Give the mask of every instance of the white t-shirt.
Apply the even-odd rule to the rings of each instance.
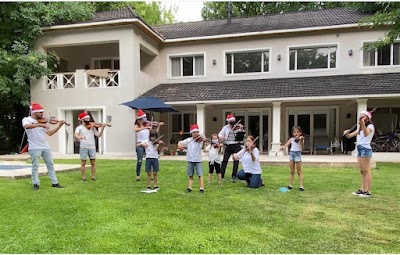
[[[37,128],[25,129],[28,138],[29,149],[50,149],[50,147],[45,137],[46,133],[48,130],[48,128],[39,127],[35,127]],[[36,124],[39,122],[30,116],[22,119],[22,126],[25,128],[25,125],[32,124]]]
[[[75,133],[82,137],[83,136],[87,138],[85,139],[80,139],[80,148],[91,149],[96,149],[95,140],[95,135],[98,136],[99,132],[93,127],[89,129],[85,128],[87,127],[83,125],[81,125],[76,128]]]
[[[146,158],[159,158],[159,157],[157,149],[157,145],[154,145],[151,141],[147,140],[143,140],[141,143],[144,145],[148,145],[149,146],[145,147]]]
[[[215,161],[215,163],[221,164],[221,158],[219,153],[219,148],[214,148],[214,146],[210,144],[204,149],[208,151],[209,151],[209,160],[211,165],[213,165]]]
[[[259,152],[258,148],[254,148],[253,151],[252,150],[255,159],[253,162],[251,155],[249,151],[245,151],[245,148],[242,149],[242,150],[237,153],[238,156],[241,160],[244,172],[246,173],[257,174],[261,174],[262,172],[261,166],[259,160],[259,156],[260,152]]]
[[[147,128],[144,129],[136,132],[137,142],[138,143],[140,143],[145,140],[149,140],[150,132],[151,131]]]
[[[236,133],[240,131],[241,130],[237,130],[233,131],[231,126],[228,124],[224,126],[218,134],[218,137],[221,138],[225,138],[225,144],[229,145],[232,144],[236,144],[240,142],[236,141],[235,142],[236,137]]]
[[[368,149],[372,149],[371,145],[370,145],[375,132],[375,129],[373,124],[369,124],[367,127],[367,129],[369,129],[372,131],[365,137],[362,129],[359,133],[358,135],[357,133],[357,145],[359,145],[363,146],[363,147]]]
[[[294,137],[290,138],[291,140],[291,146],[290,151],[296,152],[298,151],[302,151],[302,145],[301,147],[302,141],[300,140],[297,142],[296,142]]]
[[[184,145],[183,146],[187,147],[187,153],[186,151],[187,157],[187,161],[190,162],[202,162],[202,157],[201,152],[202,142],[196,142],[195,140],[194,142],[192,137],[190,137],[180,142]]]

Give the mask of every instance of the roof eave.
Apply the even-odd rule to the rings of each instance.
[[[180,106],[200,104],[214,104],[212,105],[219,104],[229,104],[252,103],[261,103],[284,102],[297,102],[306,100],[307,101],[316,101],[339,100],[350,100],[366,98],[399,98],[400,94],[370,94],[372,95],[365,94],[367,95],[354,95],[332,96],[326,96],[304,97],[293,97],[271,98],[249,99],[220,100],[216,100],[194,101],[178,101],[164,102],[171,105]]]
[[[162,37],[157,33],[153,30],[149,28],[149,26],[141,21],[140,19],[136,18],[131,18],[127,19],[123,19],[104,21],[99,22],[81,23],[77,24],[59,25],[44,27],[42,27],[42,31],[45,32],[56,31],[69,30],[80,29],[93,28],[111,26],[118,26],[132,24],[138,24],[140,29],[144,30],[153,37],[157,39],[160,42],[164,42],[164,38]]]
[[[290,33],[308,32],[319,31],[329,30],[346,29],[366,27],[371,26],[371,24],[364,24],[355,23],[351,24],[340,25],[328,26],[312,27],[292,29],[287,29],[267,31],[254,32],[244,33],[231,34],[221,35],[210,36],[196,37],[189,37],[174,39],[165,39],[164,42],[167,43],[176,43],[192,41],[210,40],[225,39],[234,38],[259,36],[272,35]]]

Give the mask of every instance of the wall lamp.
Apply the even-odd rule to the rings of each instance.
[[[279,53],[277,56],[277,60],[280,61],[281,59],[281,55]]]
[[[213,59],[212,62],[213,65],[216,65],[216,59]]]
[[[349,50],[348,51],[348,55],[351,56],[353,55],[353,50],[351,49]]]

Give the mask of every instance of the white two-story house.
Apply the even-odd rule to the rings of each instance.
[[[400,103],[400,42],[369,52],[362,49],[363,45],[373,42],[384,36],[385,31],[359,25],[359,21],[367,15],[343,8],[289,13],[222,20],[193,22],[154,26],[150,26],[128,7],[120,10],[96,13],[95,18],[89,21],[45,27],[37,45],[41,52],[55,51],[61,59],[56,73],[31,82],[31,101],[41,103],[50,115],[71,122],[71,128],[64,128],[50,140],[53,150],[62,153],[77,153],[73,138],[74,129],[79,123],[76,116],[83,110],[88,111],[97,122],[107,122],[112,124],[99,141],[99,153],[133,153],[135,148],[135,133],[133,129],[136,111],[120,104],[143,96],[154,96],[173,106],[179,113],[153,113],[154,120],[163,120],[166,124],[161,130],[167,144],[173,144],[189,134],[189,124],[198,123],[202,133],[208,136],[219,131],[225,123],[225,116],[232,112],[245,127],[247,133],[259,138],[260,151],[273,155],[279,154],[279,146],[289,138],[292,125],[300,125],[307,136],[309,151],[313,150],[323,136],[325,143],[341,139],[343,131],[357,122],[357,113],[363,110],[378,107],[373,116],[377,129],[384,133],[399,128]],[[109,69],[105,74],[97,75],[92,69]]]

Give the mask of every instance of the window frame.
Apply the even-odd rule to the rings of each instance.
[[[113,56],[115,57],[95,57],[91,58],[91,64],[90,68],[93,69],[95,69],[95,61],[97,60],[101,61],[99,60],[111,60],[112,68],[109,70],[121,70],[119,69],[115,69],[114,66],[114,61],[116,60],[120,61],[120,58],[117,56]],[[120,67],[121,69],[121,66]]]
[[[224,76],[251,76],[258,75],[271,74],[272,62],[272,48],[270,47],[264,47],[262,48],[241,49],[239,49],[227,50],[223,51],[223,70]],[[227,73],[227,54],[232,54],[232,58],[234,53],[247,53],[251,52],[261,52],[262,53],[261,68],[262,72],[255,72],[239,73],[235,73],[233,72],[234,68],[234,64],[233,66],[234,61],[232,61],[231,69],[232,73]],[[264,67],[263,63],[264,57],[264,52],[269,52],[268,71],[263,71]]]
[[[339,58],[340,54],[340,46],[339,42],[332,42],[330,43],[324,43],[301,45],[289,45],[287,48],[287,71],[288,73],[301,72],[323,72],[330,71],[339,70],[339,66],[340,60]],[[326,68],[304,69],[297,69],[297,49],[311,49],[313,48],[328,48],[328,67]],[[336,67],[333,67],[335,68],[330,67],[331,63],[331,59],[330,55],[331,55],[330,47],[336,47]],[[290,50],[292,49],[296,49],[295,58],[295,68],[294,70],[290,70]]]
[[[173,126],[172,128],[173,123],[172,119],[173,119],[172,115],[180,115],[181,117],[181,121],[180,126],[181,124],[181,130],[183,130],[184,124],[184,116],[185,114],[194,115],[192,116],[194,120],[197,120],[197,112],[195,111],[182,111],[178,113],[169,113],[168,116],[168,123],[170,123],[169,128],[168,126],[169,139],[168,144],[174,135],[179,135],[179,131],[177,132],[173,132]],[[187,132],[183,131],[183,135],[188,135],[190,138],[190,130]],[[189,123],[189,125],[191,124],[193,123]]]
[[[364,54],[365,50],[363,49],[364,45],[365,44],[369,43],[373,43],[377,41],[378,40],[365,40],[367,41],[362,41],[361,44],[362,54],[360,54],[361,56],[361,68],[366,69],[381,68],[379,69],[392,68],[400,67],[400,62],[398,65],[394,65],[393,63],[394,57],[393,48],[393,44],[398,43],[396,44],[400,44],[400,40],[395,40],[390,46],[390,64],[388,65],[378,65],[378,51],[376,47],[375,49],[374,56],[375,58],[374,65],[367,65],[369,66],[364,65]]]
[[[204,52],[195,52],[193,53],[189,53],[169,54],[167,56],[167,65],[168,79],[186,79],[201,78],[206,77],[206,53]],[[192,57],[193,59],[193,75],[191,76],[183,76],[183,63],[182,58],[184,57]],[[195,75],[195,62],[194,58],[197,56],[202,56],[203,58],[203,68],[204,72],[203,75]],[[179,76],[172,76],[172,58],[180,58],[180,67],[181,75]]]

